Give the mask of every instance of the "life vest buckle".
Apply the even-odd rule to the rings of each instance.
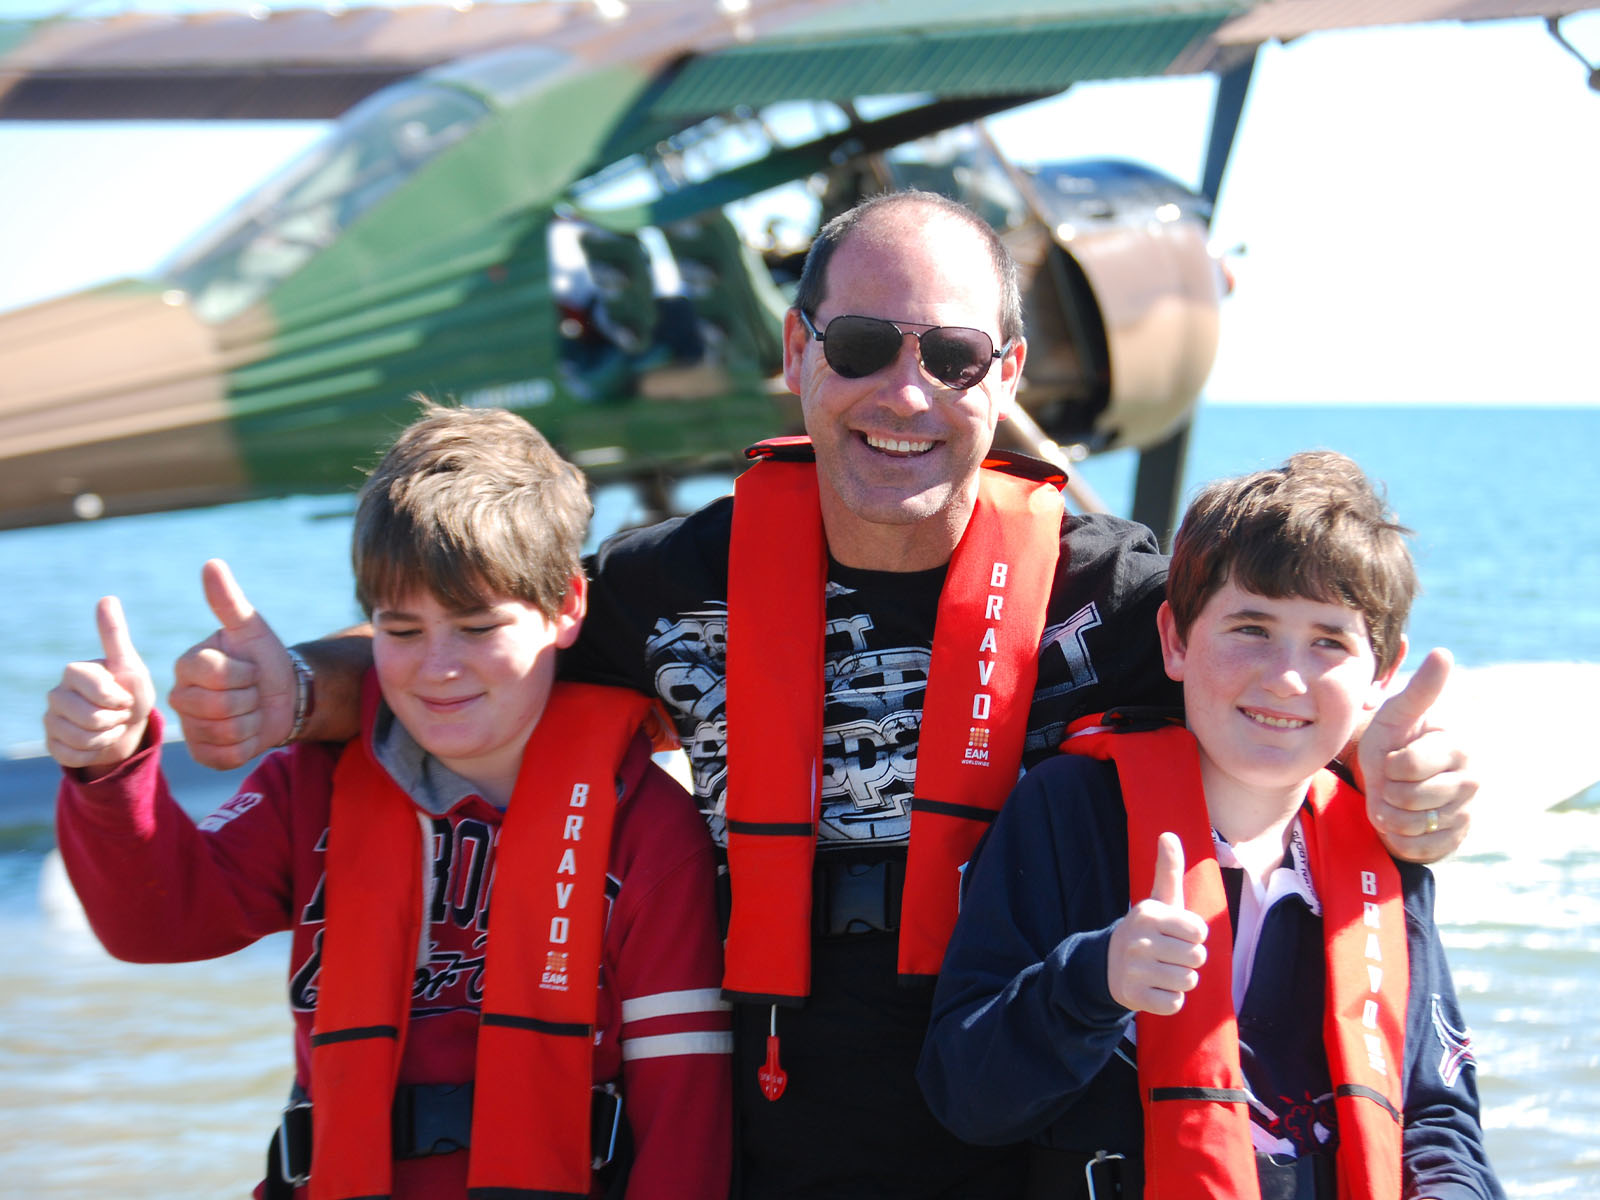
[[[1084,1170],[1088,1200],[1121,1200],[1125,1195],[1123,1165],[1127,1158],[1122,1154],[1096,1150],[1093,1156],[1085,1162]]]
[[[402,1159],[445,1154],[468,1148],[471,1138],[473,1084],[420,1084],[397,1088],[391,1111],[392,1143],[395,1157]]]
[[[311,1113],[311,1102],[297,1085],[291,1096],[290,1102],[282,1111],[278,1136],[275,1140],[279,1159],[279,1172],[283,1181],[291,1188],[304,1187],[310,1179]]]
[[[618,1136],[622,1127],[623,1097],[614,1084],[594,1085],[591,1094],[591,1147],[593,1154],[592,1169],[597,1171],[608,1165],[616,1157]]]
[[[904,858],[863,862],[827,855],[818,855],[813,876],[813,936],[820,938],[839,937],[863,933],[894,932],[900,927],[902,893],[905,876]]]

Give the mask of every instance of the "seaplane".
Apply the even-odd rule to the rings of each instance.
[[[1560,19],[1600,4],[1575,0],[1388,0],[1380,5],[1318,0],[997,0],[981,7],[926,0],[562,0],[455,4],[58,18],[0,23],[0,121],[313,119],[331,121],[327,135],[155,271],[0,315],[0,529],[207,505],[269,495],[352,490],[377,447],[410,417],[414,394],[521,411],[600,484],[627,480],[664,511],[673,479],[735,466],[748,442],[798,429],[798,405],[781,384],[781,324],[805,250],[819,223],[871,192],[915,185],[967,201],[999,230],[1022,267],[1030,355],[1017,418],[1002,425],[1013,448],[1063,461],[1129,446],[1140,454],[1132,515],[1165,536],[1173,525],[1188,429],[1215,355],[1228,274],[1206,236],[1261,46],[1347,25],[1539,17],[1565,46]],[[1091,81],[1177,75],[1216,77],[1209,139],[1197,188],[1122,159],[1014,164],[986,134],[982,119]]]

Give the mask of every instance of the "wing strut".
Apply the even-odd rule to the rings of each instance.
[[[1163,549],[1169,549],[1178,519],[1178,498],[1185,467],[1192,420],[1190,416],[1164,440],[1141,451],[1135,480],[1132,518],[1152,529]],[[1253,49],[1248,58],[1219,76],[1214,102],[1211,131],[1200,190],[1214,210],[1242,115],[1255,60]]]
[[[1600,68],[1590,63],[1582,52],[1567,39],[1560,29],[1559,18],[1555,16],[1546,16],[1546,28],[1555,40],[1581,62],[1588,71],[1588,84],[1591,89],[1600,93]]]

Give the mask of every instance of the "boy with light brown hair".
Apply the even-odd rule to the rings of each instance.
[[[651,761],[646,699],[630,691],[555,682],[556,652],[577,638],[588,595],[579,555],[592,509],[581,474],[513,413],[428,406],[379,463],[360,495],[351,549],[358,601],[374,625],[374,666],[364,686],[362,736],[346,744],[300,742],[265,757],[231,800],[197,825],[174,801],[159,768],[162,722],[115,596],[102,600],[97,613],[104,658],[68,665],[45,716],[49,750],[65,768],[58,806],[58,843],[93,928],[113,955],[135,961],[182,961],[224,955],[276,930],[292,929],[288,990],[295,1023],[295,1088],[257,1195],[448,1197],[488,1191],[665,1200],[727,1194],[731,1151],[728,1011],[717,994],[722,970],[710,839],[688,795]],[[209,598],[220,611],[247,608],[226,566],[215,559],[203,571]]]

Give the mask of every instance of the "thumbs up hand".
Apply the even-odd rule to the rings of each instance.
[[[1158,840],[1156,869],[1150,897],[1138,903],[1114,926],[1108,953],[1108,986],[1113,999],[1127,1009],[1169,1016],[1183,1007],[1184,995],[1198,984],[1198,970],[1206,960],[1205,940],[1208,930],[1202,918],[1183,907],[1182,882],[1185,868],[1182,844],[1176,835],[1167,831]]]
[[[91,779],[107,773],[139,749],[154,702],[154,686],[150,673],[135,649],[118,598],[109,595],[98,602],[96,616],[104,658],[71,663],[65,668],[60,682],[48,695],[44,723],[47,751],[64,767],[84,769]]]
[[[213,559],[203,564],[202,581],[208,603],[221,628],[186,652],[174,664],[174,686],[168,700],[180,719],[189,751],[195,761],[221,769],[236,767],[282,742],[293,726],[296,685],[295,670],[280,639],[250,603],[223,560]]]
[[[1479,781],[1460,739],[1430,718],[1430,712],[1445,690],[1453,662],[1447,651],[1434,649],[1402,690],[1387,699],[1360,738],[1358,764],[1366,794],[1369,817],[1390,854],[1409,861],[1434,862],[1453,852],[1466,836],[1470,820],[1469,805],[1479,788]]]

